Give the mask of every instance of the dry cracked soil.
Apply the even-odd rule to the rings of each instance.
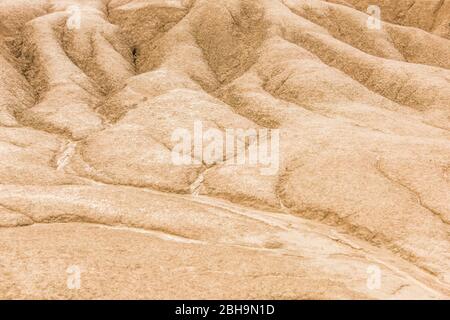
[[[449,299],[450,288],[450,0],[0,0],[0,299],[15,299]],[[231,129],[278,134],[277,169],[271,174],[261,174],[267,163],[236,163],[243,149],[232,148],[208,162],[195,153],[183,153],[191,162],[180,165],[173,162],[174,150],[179,147],[172,134],[180,128],[193,137],[196,123],[219,134]],[[244,154],[264,139],[241,138]]]

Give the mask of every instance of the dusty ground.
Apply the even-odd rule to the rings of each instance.
[[[450,0],[333,0],[0,0],[0,299],[94,298],[136,298],[179,299],[200,298],[317,299],[339,298],[362,299],[449,299],[450,290]],[[196,121],[223,132],[230,128],[279,130],[279,169],[272,175],[261,174],[262,165],[230,164],[237,154],[227,154],[212,162],[178,166],[170,158],[176,145],[171,136],[177,127],[192,131]],[[383,21],[378,29],[369,28],[368,5],[378,4]]]

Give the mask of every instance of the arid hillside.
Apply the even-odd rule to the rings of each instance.
[[[450,0],[0,0],[0,299],[89,299],[93,298],[206,299],[449,299],[450,288]]]

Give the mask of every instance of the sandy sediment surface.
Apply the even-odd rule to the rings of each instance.
[[[450,0],[380,0],[372,1],[332,0],[1,0],[0,13],[0,299],[129,298],[174,299],[204,298],[229,299],[449,299],[450,295]],[[200,122],[202,130],[226,136],[228,129],[278,134],[276,161],[267,173],[269,163],[239,163],[238,147],[203,160],[203,153],[183,152],[188,163],[175,164],[172,157],[179,146],[173,138],[177,129],[194,138]],[[244,155],[263,139],[242,138]],[[373,5],[380,11],[382,22],[373,19]],[[199,147],[189,140],[189,152]]]

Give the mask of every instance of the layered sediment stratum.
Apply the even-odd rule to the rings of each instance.
[[[450,298],[450,0],[333,0],[1,0],[0,5],[0,299],[32,298],[285,299],[347,298],[354,299],[442,299]],[[262,174],[268,163],[239,163],[236,149],[207,162],[197,153],[182,154],[192,160],[181,165],[173,161],[174,149],[179,148],[173,134],[177,129],[194,138],[197,123],[206,131],[225,134],[230,128],[278,134],[277,163],[270,174]],[[257,141],[243,139],[244,153]],[[372,14],[381,13],[381,23]]]

